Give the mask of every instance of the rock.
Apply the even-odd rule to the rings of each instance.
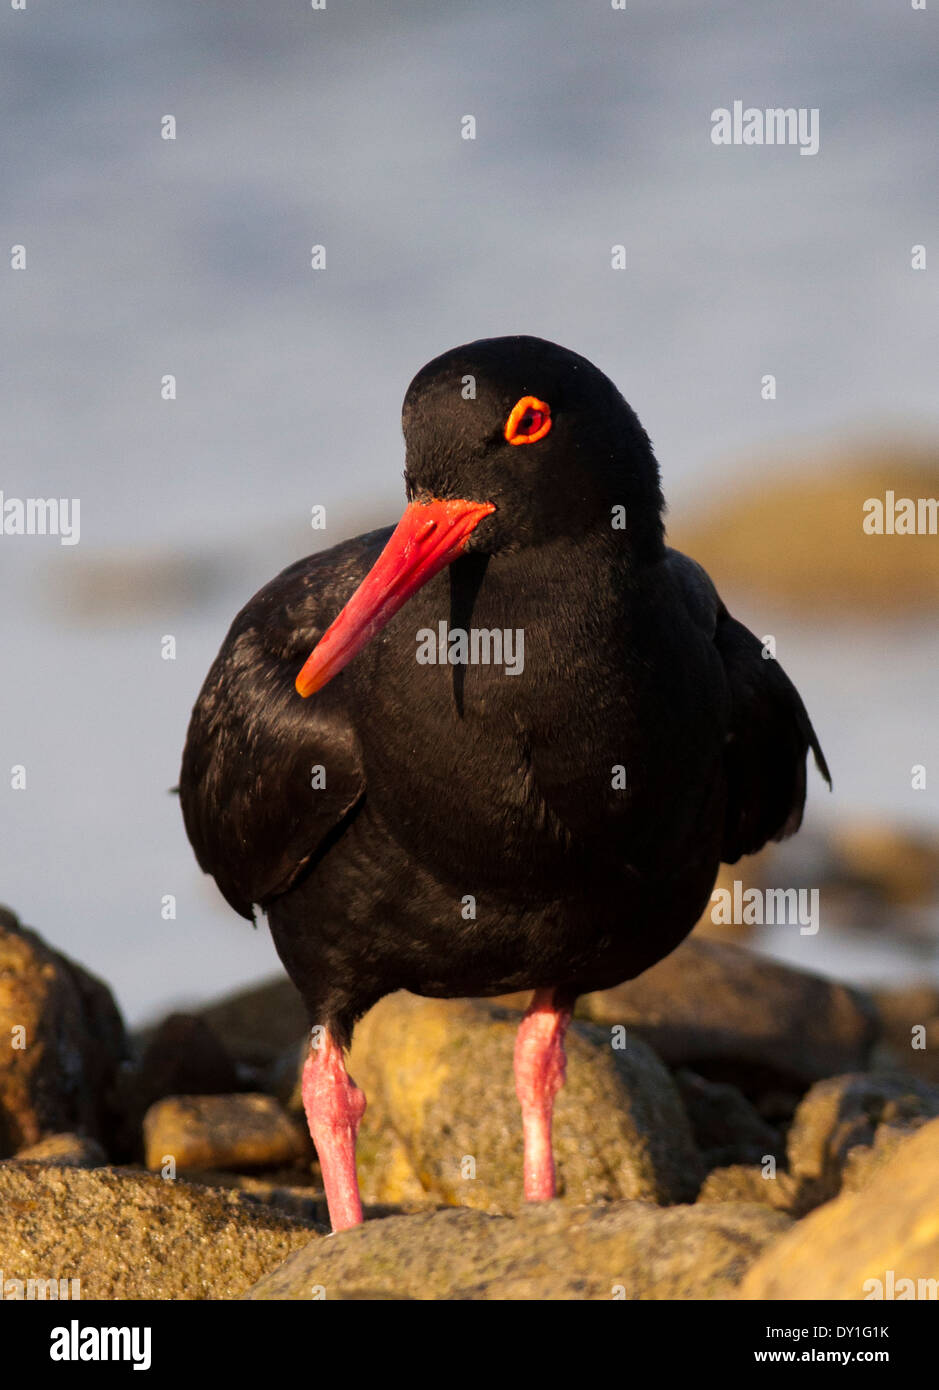
[[[930,1019],[939,1017],[939,988],[930,984],[921,983],[916,985],[877,991],[873,997],[881,1018],[886,1040],[900,1044],[905,1049],[910,1049],[912,1028],[917,1025],[923,1025]]]
[[[930,985],[917,985],[912,987],[880,991],[875,994],[875,1002],[883,1024],[884,1042],[891,1063],[939,1086],[939,989]]]
[[[787,1130],[802,1098],[803,1091],[769,1089],[761,1092],[755,1099],[755,1106],[760,1116],[772,1126],[780,1130]]]
[[[150,1034],[139,1062],[135,1066],[123,1068],[118,1078],[117,1090],[123,1109],[123,1156],[139,1159],[142,1154],[142,1126],[144,1115],[155,1102],[168,1096],[228,1094],[239,1089],[239,1078],[235,1064],[225,1047],[202,1018],[193,1015],[178,1013],[169,1016]]]
[[[862,885],[887,903],[898,906],[933,904],[939,892],[939,838],[924,831],[886,825],[881,822],[854,821],[839,824],[833,832],[831,850],[834,863],[834,875]]]
[[[63,1166],[90,1168],[106,1165],[108,1160],[103,1147],[94,1139],[72,1133],[52,1135],[17,1152],[15,1162],[40,1162]]]
[[[872,1073],[838,1076],[816,1083],[806,1095],[796,1113],[787,1140],[789,1167],[798,1184],[800,1209],[804,1211],[832,1198],[841,1188],[844,1169],[850,1155],[855,1149],[870,1150],[882,1125],[899,1136],[939,1115],[939,1089],[910,1076]],[[855,1159],[853,1182],[858,1186],[862,1180],[862,1168]]]
[[[919,1126],[896,1125],[882,1122],[877,1128],[871,1146],[857,1145],[849,1150],[845,1157],[841,1178],[841,1192],[858,1192],[868,1186],[875,1176],[894,1156],[899,1148]],[[799,1203],[793,1202],[794,1214],[803,1214]]]
[[[6,1041],[0,1052],[0,1158],[7,1157],[49,1135],[77,1129],[108,1144],[114,1121],[112,1089],[118,1064],[126,1056],[127,1046],[122,1019],[107,987],[71,960],[47,946],[36,933],[21,926],[13,913],[0,908],[0,1036]]]
[[[231,1299],[240,1297],[262,1275],[276,1268],[289,1254],[316,1238],[315,1228],[268,1209],[237,1192],[218,1192],[133,1171],[107,1168],[92,1171],[27,1164],[0,1164],[0,1263],[8,1299],[11,1280],[32,1278],[81,1279],[81,1299]]]
[[[265,1170],[259,1173],[241,1173],[212,1169],[186,1171],[185,1178],[186,1183],[217,1189],[232,1189],[247,1195],[255,1202],[309,1224],[314,1224],[328,1231],[330,1224],[325,1194],[309,1168],[304,1171],[286,1168],[279,1170]],[[363,1203],[366,1220],[372,1214],[379,1214]]]
[[[199,1011],[198,1016],[206,1023],[236,1061],[255,1067],[266,1067],[308,1031],[308,1019],[298,991],[287,977],[280,977],[228,997]]]
[[[554,1202],[529,1206],[512,1218],[463,1209],[396,1217],[372,1222],[296,1253],[245,1295],[250,1300],[309,1299],[321,1288],[327,1300],[366,1296],[416,1300],[719,1299],[730,1297],[750,1262],[789,1228],[786,1216],[754,1205],[661,1208],[640,1201],[574,1208]]]
[[[437,1207],[439,1202],[432,1192],[427,1191],[414,1167],[407,1149],[389,1121],[387,1111],[369,1098],[365,1119],[359,1129],[357,1147],[357,1169],[360,1194],[364,1207],[380,1208],[388,1207],[406,1211]],[[302,1098],[302,1071],[309,1049],[309,1040],[305,1037],[298,1043],[285,1051],[267,1072],[268,1088],[300,1124],[306,1124]]]
[[[936,1297],[939,1256],[939,1120],[932,1120],[908,1137],[862,1192],[843,1193],[806,1217],[780,1238],[750,1269],[739,1290],[740,1298],[776,1300],[857,1300],[882,1297]]]
[[[513,1055],[518,1016],[482,1001],[420,999],[403,991],[379,1001],[357,1028],[350,1056],[350,1073],[365,1091],[369,1104],[360,1134],[360,1170],[367,1185],[374,1163],[389,1164],[388,1133],[398,1142],[390,1161],[419,1176],[421,1187],[450,1203],[491,1211],[512,1211],[522,1203],[522,1134],[519,1108],[514,1088]],[[669,1075],[651,1050],[627,1035],[617,1051],[608,1033],[575,1023],[567,1035],[568,1079],[555,1104],[554,1143],[560,1193],[575,1203],[627,1197],[669,1202],[695,1195],[701,1175],[700,1163],[681,1102]]]
[[[748,1093],[774,1084],[801,1089],[826,1076],[863,1068],[878,1033],[875,1006],[859,991],[770,960],[739,946],[693,937],[644,974],[613,989],[583,997],[581,1008],[593,1021],[610,1026],[619,1023],[654,1048],[669,1067],[687,1067],[709,1079],[730,1081]]]
[[[305,1116],[302,1101],[302,1068],[310,1049],[310,1037],[305,1033],[300,1037],[294,1038],[289,1045],[278,1054],[262,1072],[262,1084],[257,1088],[276,1097],[289,1113],[301,1118]]]
[[[686,1069],[680,1069],[674,1076],[689,1118],[697,1145],[708,1168],[724,1168],[729,1165],[760,1164],[768,1154],[779,1160],[783,1150],[782,1137],[779,1130],[767,1123],[737,1088],[725,1083],[711,1082]]]
[[[415,1210],[425,1207],[435,1208],[440,1204],[441,1194],[430,1179],[430,1191],[425,1186],[404,1142],[395,1130],[385,1107],[376,1105],[366,1112],[366,1118],[359,1131],[357,1149],[357,1167],[362,1203],[392,1206],[407,1210]],[[442,1132],[438,1140],[443,1145],[449,1141]],[[450,1200],[451,1184],[443,1200]]]
[[[308,1136],[285,1112],[275,1099],[265,1094],[169,1097],[155,1103],[144,1118],[145,1165],[152,1170],[161,1170],[169,1158],[175,1160],[177,1173],[189,1169],[234,1169],[281,1166],[301,1159],[311,1152]]]
[[[763,1168],[758,1165],[736,1164],[712,1170],[703,1183],[697,1199],[698,1204],[729,1203],[758,1203],[780,1211],[791,1211],[793,1200],[794,1187],[790,1174],[779,1170],[774,1177],[764,1176]]]
[[[747,857],[735,865],[720,864],[713,891],[723,890],[732,895],[735,881],[741,881],[743,893],[752,888],[761,890],[767,886],[773,863],[778,851],[776,845],[770,844],[756,854]],[[753,926],[747,923],[722,921],[722,914],[710,899],[693,930],[696,937],[744,945],[753,931]]]
[[[883,503],[887,486],[898,500],[939,497],[939,470],[935,450],[889,446],[853,448],[838,455],[801,460],[801,466],[771,471],[755,470],[756,485],[721,491],[718,503],[709,511],[696,506],[694,513],[669,520],[670,544],[694,556],[707,570],[732,608],[735,590],[757,605],[762,594],[804,613],[861,615],[867,622],[873,617],[934,612],[939,603],[939,557],[935,537],[927,534],[866,534],[864,501],[875,497]]]
[[[193,1015],[177,1013],[169,1016],[160,1024],[150,1039],[137,1066],[134,1079],[139,1099],[145,1110],[155,1101],[168,1095],[181,1094],[215,1095],[229,1093],[239,1088],[235,1064],[224,1045],[204,1019]]]

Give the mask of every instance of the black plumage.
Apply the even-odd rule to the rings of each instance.
[[[435,996],[488,995],[525,988],[558,990],[565,999],[633,977],[674,949],[708,903],[720,860],[729,862],[799,828],[810,748],[824,777],[829,773],[801,698],[779,665],[727,611],[701,566],[665,545],[658,469],[647,435],[612,383],[585,359],[539,339],[520,337],[476,342],[440,357],[419,372],[404,401],[408,500],[463,498],[494,504],[452,563],[428,580],[340,672],[306,701],[293,688],[300,667],[379,557],[392,528],[353,539],[294,564],[261,590],[238,615],[205,682],[191,718],[180,783],[185,824],[200,864],[243,917],[263,907],[280,956],[317,1022],[346,1044],[356,1019],[382,995],[398,988]],[[513,676],[497,665],[420,665],[415,656],[416,633],[450,627],[524,631],[524,669]],[[529,394],[550,405],[550,433],[518,449],[505,440],[505,422],[515,403]]]

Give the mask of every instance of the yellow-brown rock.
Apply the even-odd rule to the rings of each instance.
[[[939,1122],[937,1118],[913,1133],[860,1192],[846,1192],[812,1212],[778,1240],[749,1270],[738,1296],[749,1299],[861,1300],[889,1296],[889,1288],[905,1296],[929,1296],[930,1280],[935,1291],[939,1277]]]
[[[421,1189],[448,1203],[496,1212],[517,1210],[522,1200],[522,1146],[520,1114],[514,1088],[513,1053],[518,1015],[482,1001],[444,1001],[421,999],[403,992],[381,1000],[357,1027],[350,1058],[350,1073],[365,1090],[369,1105],[360,1133],[360,1172],[367,1199],[389,1201],[414,1199]],[[629,1197],[669,1203],[694,1196],[701,1178],[700,1162],[683,1106],[669,1074],[652,1051],[634,1038],[575,1023],[567,1036],[568,1079],[555,1104],[554,1139],[560,1194],[575,1203]]]
[[[787,1216],[752,1204],[663,1208],[637,1201],[572,1208],[561,1202],[532,1204],[512,1218],[463,1209],[390,1217],[315,1243],[291,1256],[245,1296],[253,1300],[284,1300],[374,1298],[397,1300],[523,1301],[572,1300],[724,1299],[732,1296],[747,1266],[790,1227]]]
[[[259,1278],[318,1235],[313,1227],[256,1203],[242,1193],[216,1191],[129,1170],[101,1168],[92,1171],[35,1164],[0,1163],[0,1269],[3,1273],[5,1299],[19,1296],[10,1284],[31,1278],[79,1280],[82,1300],[169,1299],[237,1299]]]
[[[764,469],[758,460],[749,460],[749,472],[758,481],[751,487],[734,485],[714,495],[713,507],[673,518],[669,528],[670,543],[690,554],[706,568],[726,600],[741,592],[757,603],[764,597],[812,614],[859,614],[865,618],[934,612],[939,605],[939,537],[934,534],[867,534],[863,527],[866,500],[885,500],[888,489],[899,499],[939,499],[939,461],[935,450],[888,445],[802,461],[799,468]]]
[[[151,1106],[144,1120],[145,1165],[153,1171],[162,1171],[171,1158],[177,1172],[193,1169],[236,1169],[280,1166],[302,1158],[310,1149],[307,1133],[283,1109],[275,1098],[263,1094],[246,1093],[229,1095],[167,1097]]]
[[[13,913],[0,907],[0,1158],[7,1157],[51,1134],[76,1130],[107,1141],[113,1124],[112,1094],[117,1068],[127,1049],[123,1023],[108,987],[66,957],[48,946],[35,932],[21,926]]]

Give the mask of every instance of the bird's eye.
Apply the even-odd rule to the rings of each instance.
[[[511,410],[505,425],[504,433],[506,441],[513,445],[530,444],[542,439],[550,430],[552,423],[549,405],[533,396],[525,396],[520,399]]]

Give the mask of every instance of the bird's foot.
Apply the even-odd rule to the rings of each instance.
[[[519,1028],[514,1055],[516,1090],[522,1111],[524,1142],[524,1190],[526,1201],[550,1200],[555,1194],[555,1173],[551,1140],[551,1129],[554,1099],[565,1080],[564,1036],[571,1017],[571,1002],[561,1006],[553,989],[536,990]]]
[[[332,1229],[336,1232],[361,1224],[363,1218],[356,1173],[355,1150],[358,1127],[366,1106],[366,1097],[347,1074],[341,1047],[326,1029],[318,1044],[312,1047],[304,1066],[302,1085],[303,1103],[310,1131],[320,1163]]]

